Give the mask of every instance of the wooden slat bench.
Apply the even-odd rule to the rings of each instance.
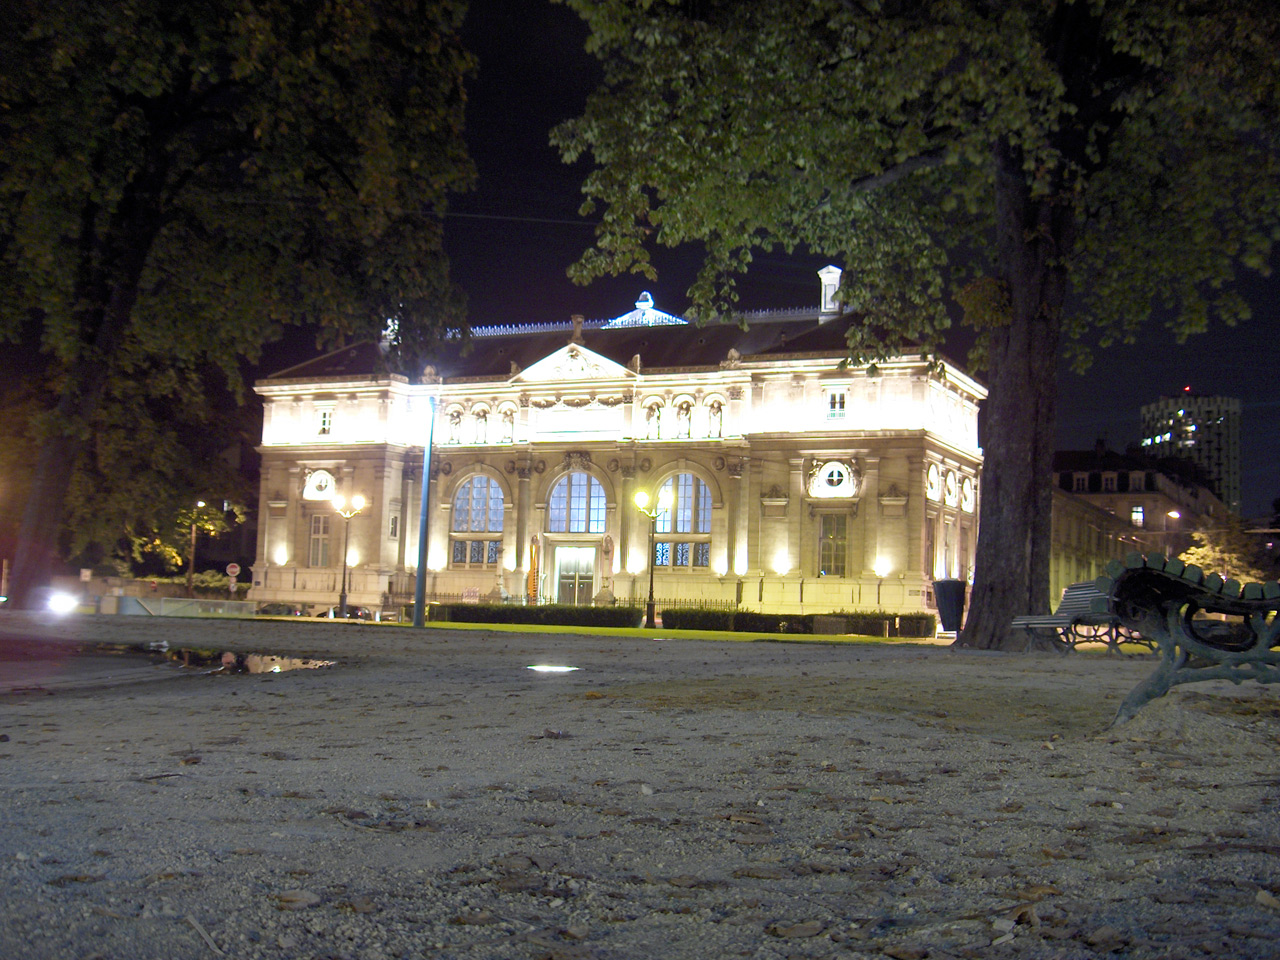
[[[1222,678],[1237,684],[1248,678],[1263,683],[1280,683],[1280,582],[1243,583],[1214,574],[1205,575],[1200,567],[1160,555],[1145,556],[1135,553],[1107,565],[1107,576],[1097,578],[1096,586],[1108,599],[1108,609],[1127,628],[1156,643],[1161,661],[1156,671],[1131,691],[1117,712],[1114,724],[1126,722],[1145,704],[1178,684]]]
[[[1106,643],[1109,652],[1120,653],[1120,643],[1138,643],[1154,650],[1154,644],[1125,626],[1119,617],[1110,611],[1108,595],[1091,580],[1067,585],[1055,613],[1046,615],[1029,615],[1014,617],[1011,627],[1027,631],[1029,649],[1039,630],[1053,630],[1068,650],[1085,643]]]

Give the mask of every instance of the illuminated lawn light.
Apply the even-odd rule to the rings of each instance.
[[[53,612],[59,614],[66,614],[75,610],[78,605],[78,599],[71,594],[58,592],[51,594],[48,599],[48,609]]]
[[[527,669],[541,673],[566,673],[576,671],[581,669],[575,666],[543,664],[528,665]]]

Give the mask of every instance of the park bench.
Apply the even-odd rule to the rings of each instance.
[[[1107,609],[1127,628],[1156,643],[1160,662],[1155,672],[1131,691],[1118,710],[1114,725],[1130,720],[1143,705],[1167,693],[1174,685],[1212,679],[1227,679],[1237,684],[1249,678],[1265,684],[1280,682],[1280,582],[1244,583],[1215,574],[1206,575],[1200,567],[1160,555],[1133,554],[1108,564],[1106,575],[1098,578],[1095,585],[1107,598]]]
[[[1109,611],[1107,595],[1092,580],[1068,585],[1054,614],[1018,616],[1013,619],[1012,626],[1028,633],[1028,650],[1033,644],[1040,630],[1053,630],[1068,651],[1083,643],[1106,643],[1109,652],[1118,653],[1121,643],[1139,643],[1153,650],[1154,645],[1123,625],[1118,617]]]

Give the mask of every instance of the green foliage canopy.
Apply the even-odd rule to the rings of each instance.
[[[27,321],[40,323],[44,348],[66,365],[132,363],[134,357],[213,358],[234,378],[236,357],[251,355],[285,323],[314,322],[333,335],[376,334],[393,317],[408,337],[455,319],[457,306],[441,249],[441,219],[449,193],[469,186],[473,173],[462,142],[463,78],[472,63],[456,39],[464,4],[405,0],[317,3],[154,0],[108,3],[91,0],[16,0],[0,45],[0,210],[5,296],[0,303],[0,333],[13,334]],[[129,299],[128,322],[108,352],[94,347],[112,296]],[[116,355],[126,338],[132,357]]]
[[[1065,349],[1083,367],[1090,338],[1103,345],[1136,338],[1153,314],[1162,314],[1181,337],[1203,329],[1211,316],[1231,323],[1248,310],[1231,285],[1239,267],[1265,270],[1280,223],[1280,14],[1271,0],[1002,0],[563,0],[585,18],[606,78],[581,115],[552,134],[566,161],[592,156],[584,209],[600,217],[595,243],[572,271],[578,280],[625,271],[650,272],[649,244],[703,243],[707,255],[690,295],[701,318],[731,315],[736,305],[735,280],[761,251],[804,248],[845,266],[840,299],[861,318],[849,331],[850,356],[859,361],[936,347],[948,325],[952,299],[978,331],[975,359],[989,378],[983,433],[984,468],[976,576],[963,642],[985,647],[1005,644],[1014,614],[1048,611],[1051,492],[1058,359]]]
[[[1101,344],[1133,338],[1157,308],[1181,336],[1202,330],[1211,314],[1231,323],[1249,311],[1231,286],[1238,265],[1264,270],[1280,223],[1280,180],[1276,118],[1280,41],[1274,4],[1249,0],[1179,4],[1090,0],[893,0],[786,2],[763,0],[562,0],[579,12],[592,29],[587,48],[603,59],[607,78],[582,115],[552,135],[569,162],[589,153],[598,165],[584,184],[585,210],[601,216],[596,243],[573,269],[577,279],[650,268],[648,243],[704,242],[708,253],[690,297],[705,318],[733,313],[735,279],[758,252],[803,247],[847,266],[842,296],[870,321],[853,335],[853,355],[863,360],[937,338],[949,326],[945,293],[1005,271],[993,233],[999,188],[998,145],[1016,150],[1019,174],[1034,197],[1052,198],[1075,223],[1074,248],[1062,251],[1073,299],[1064,330],[1074,339],[1097,327]]]
[[[1191,535],[1192,545],[1182,551],[1178,557],[1186,563],[1199,565],[1206,573],[1215,573],[1245,582],[1263,582],[1275,578],[1274,570],[1267,572],[1271,565],[1259,536],[1248,533],[1242,519],[1229,513],[1222,521],[1210,528],[1193,531]]]
[[[328,0],[305,4],[281,0],[16,0],[8,6],[0,46],[0,337],[36,336],[53,365],[56,405],[46,421],[35,476],[18,539],[14,593],[20,597],[49,564],[73,471],[96,430],[103,403],[143,403],[140,388],[170,399],[212,365],[238,390],[238,358],[252,357],[287,324],[314,324],[325,341],[377,335],[393,320],[400,362],[413,365],[424,344],[459,324],[462,306],[442,251],[442,220],[449,194],[469,187],[474,175],[462,138],[465,76],[473,64],[457,38],[466,3],[461,0]]]

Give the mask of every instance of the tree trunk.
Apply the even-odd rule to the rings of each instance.
[[[1062,195],[1031,196],[1019,151],[1006,143],[996,148],[997,256],[1009,301],[1008,323],[991,330],[987,369],[989,396],[983,407],[981,439],[984,455],[975,575],[969,613],[957,644],[981,648],[1022,648],[1026,639],[1009,631],[1013,616],[1048,612],[1051,538],[1052,462],[1055,442],[1056,374],[1062,308],[1067,286],[1063,264],[1076,234],[1072,206]]]
[[[107,240],[100,245],[110,252],[96,268],[95,245],[86,237],[81,244],[83,282],[77,286],[81,301],[88,304],[80,319],[87,342],[79,352],[79,360],[67,366],[53,420],[54,434],[41,442],[29,496],[20,522],[10,583],[8,606],[13,609],[31,609],[36,603],[32,590],[48,584],[53,572],[72,476],[91,441],[92,424],[112,373],[113,361],[131,321],[144,268],[162,221],[156,195],[136,187],[127,191],[111,224]],[[92,231],[93,216],[85,217],[86,232]]]

